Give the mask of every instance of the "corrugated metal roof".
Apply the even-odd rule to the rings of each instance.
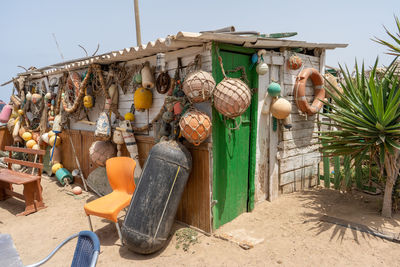
[[[76,59],[55,64],[28,72],[20,73],[18,75],[42,74],[46,75],[69,69],[81,68],[93,63],[105,64],[114,62],[138,59],[154,55],[161,52],[165,53],[194,46],[199,46],[213,41],[218,42],[238,45],[251,48],[278,48],[282,47],[289,48],[318,48],[331,49],[347,47],[347,44],[315,43],[309,43],[302,41],[297,41],[282,39],[266,38],[253,35],[246,36],[223,33],[211,33],[207,32],[203,33],[179,32],[175,35],[170,35],[165,38],[160,38],[155,41],[136,47],[132,47],[110,52],[95,56]]]

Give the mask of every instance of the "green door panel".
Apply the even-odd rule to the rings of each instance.
[[[248,211],[249,191],[249,177],[250,171],[251,141],[252,113],[253,108],[248,108],[246,112],[234,120],[230,119],[226,119],[213,107],[212,121],[213,125],[212,137],[213,139],[213,199],[215,204],[213,207],[213,225],[215,229],[232,220],[242,213]],[[252,82],[254,75],[254,70],[250,70],[250,55],[242,53],[226,51],[221,49],[219,53],[222,57],[224,68],[228,76],[234,78],[238,78],[242,75],[241,71],[229,73],[239,66],[243,66],[246,70],[247,78],[249,81],[249,87],[252,88]],[[213,61],[213,76],[218,84],[224,78],[216,56],[214,54]],[[231,129],[240,124],[239,128],[235,130]]]

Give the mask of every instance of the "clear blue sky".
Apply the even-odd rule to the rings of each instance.
[[[237,30],[255,30],[265,33],[297,31],[298,35],[292,39],[311,42],[348,43],[350,47],[343,49],[329,50],[327,54],[327,64],[335,67],[339,63],[352,66],[355,58],[363,60],[370,66],[379,54],[382,64],[386,64],[393,58],[384,54],[385,49],[370,40],[373,36],[386,37],[382,25],[395,30],[393,14],[400,16],[400,7],[399,0],[365,1],[347,0],[325,1],[309,0],[297,1],[283,0],[279,1],[207,0],[185,1],[169,0],[139,0],[143,43],[181,31],[198,31],[219,28],[235,24]],[[133,0],[108,1],[104,0],[67,1],[45,0],[13,0],[0,3],[0,84],[6,81],[22,70],[16,65],[41,67],[62,61],[51,34],[55,33],[65,58],[72,59],[84,56],[84,52],[77,45],[82,44],[91,54],[96,49],[97,43],[100,43],[100,54],[106,52],[136,45],[133,5]],[[0,87],[0,98],[8,102],[12,86]]]

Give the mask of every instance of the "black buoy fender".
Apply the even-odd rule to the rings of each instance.
[[[123,239],[129,250],[142,254],[148,254],[156,252],[166,245],[171,229],[173,225],[180,200],[189,176],[192,166],[192,159],[188,150],[181,144],[175,141],[162,141],[156,145],[151,149],[138,184],[136,188],[130,204],[129,209],[122,227],[122,233]]]

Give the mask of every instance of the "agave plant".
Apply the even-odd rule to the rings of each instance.
[[[327,156],[338,155],[350,155],[354,162],[366,155],[376,158],[385,174],[385,186],[382,215],[386,217],[391,217],[392,207],[392,195],[393,187],[398,176],[400,164],[400,85],[398,77],[394,74],[397,66],[394,60],[382,75],[377,75],[378,58],[368,77],[362,64],[361,72],[356,62],[355,69],[355,77],[352,77],[348,69],[344,70],[340,65],[344,78],[341,84],[342,92],[332,85],[327,90],[333,101],[324,103],[333,111],[326,115],[332,121],[324,124],[335,128],[339,130],[322,132],[320,139],[324,145],[322,149]]]
[[[385,27],[384,28],[387,34],[388,35],[389,35],[394,42],[395,43],[392,43],[376,37],[372,40],[387,47],[389,50],[388,54],[396,56],[400,56],[400,21],[398,17],[396,15],[395,18],[396,24],[398,32],[399,33],[393,34]]]

